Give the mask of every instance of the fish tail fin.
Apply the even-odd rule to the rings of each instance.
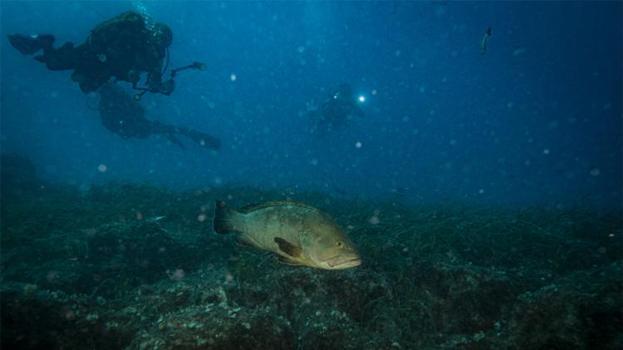
[[[217,200],[215,204],[215,208],[213,224],[213,228],[215,232],[222,234],[233,232],[241,233],[240,223],[243,218],[243,214],[240,213],[233,209],[228,207],[224,201]]]

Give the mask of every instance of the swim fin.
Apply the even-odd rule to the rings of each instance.
[[[15,48],[21,53],[27,55],[31,55],[35,53],[40,50],[49,49],[51,48],[54,41],[54,36],[46,34],[40,35],[28,36],[20,34],[13,34],[8,36],[9,41],[11,45]]]

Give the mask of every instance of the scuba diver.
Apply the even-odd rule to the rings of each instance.
[[[140,91],[134,98],[139,99],[148,92],[170,95],[175,87],[174,78],[179,71],[190,69],[204,70],[205,65],[198,62],[172,70],[170,79],[163,81],[162,77],[168,66],[168,48],[171,44],[173,37],[171,29],[165,24],[159,23],[149,25],[145,17],[135,12],[128,11],[104,22],[95,27],[84,42],[76,46],[69,41],[57,48],[52,47],[56,38],[51,34],[30,35],[14,34],[7,36],[11,45],[24,55],[33,55],[42,50],[34,59],[45,64],[49,70],[57,71],[64,70],[73,70],[71,77],[73,81],[77,82],[84,93],[93,92],[113,78],[131,83],[134,89]],[[147,73],[147,78],[144,86],[139,85],[142,73]]]
[[[214,150],[220,149],[220,141],[216,138],[207,134],[189,128],[173,126],[156,121],[149,120],[144,117],[145,111],[138,101],[125,91],[114,83],[110,82],[101,87],[98,91],[100,96],[98,108],[102,123],[108,130],[119,135],[123,138],[146,138],[152,135],[163,135],[171,142],[183,148],[185,148],[182,142],[177,139],[178,134],[187,137],[202,147]]]
[[[486,54],[488,47],[488,42],[490,38],[492,35],[492,31],[491,27],[488,27],[483,35],[482,39],[481,40],[480,49],[481,55],[482,55]]]
[[[322,104],[319,108],[309,111],[309,115],[315,125],[311,132],[320,131],[331,131],[336,128],[342,127],[355,117],[363,117],[364,113],[361,108],[357,105],[357,99],[353,94],[350,85],[343,83],[336,89],[332,93]]]

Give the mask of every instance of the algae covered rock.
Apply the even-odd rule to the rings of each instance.
[[[137,278],[137,283],[152,282],[167,276],[167,272],[176,269],[183,269],[188,270],[201,259],[198,250],[193,247],[180,244],[157,223],[138,221],[139,222],[105,225],[91,231],[87,240],[88,248],[88,254],[85,258],[85,262],[94,266],[95,272],[102,278],[121,275]]]
[[[188,307],[160,317],[152,324],[154,328],[139,332],[129,347],[136,349],[292,349],[294,342],[293,334],[287,320],[273,315],[267,310],[250,310],[233,307],[223,304],[207,304],[200,306]]]
[[[362,202],[311,195],[301,197],[335,215],[362,253],[363,264],[355,269],[327,271],[281,264],[272,257],[236,244],[232,237],[211,232],[209,203],[218,197],[278,199],[280,193],[231,188],[175,193],[154,188],[110,185],[83,194],[57,189],[3,201],[0,303],[2,307],[2,348],[127,349],[557,349],[620,349],[623,337],[621,322],[623,289],[620,246],[623,222],[611,216],[592,216],[584,212],[510,211],[456,207],[397,207],[381,202]],[[592,236],[586,232],[594,219]]]
[[[606,268],[575,273],[557,282],[543,287],[538,290],[524,293],[519,298],[510,317],[510,340],[520,348],[579,349],[599,348],[604,349],[620,349],[623,343],[623,266],[619,261]]]
[[[110,327],[100,315],[105,313],[104,301],[99,303],[84,295],[66,293],[41,289],[32,284],[25,284],[11,283],[5,284],[0,289],[1,320],[2,326],[1,339],[3,348],[28,349],[82,349],[86,348],[95,349],[105,349],[120,348],[126,344],[132,332],[127,329]]]

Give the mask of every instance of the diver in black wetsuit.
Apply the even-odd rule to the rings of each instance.
[[[140,98],[145,92],[150,92],[170,95],[175,88],[174,79],[177,72],[186,69],[203,69],[204,65],[197,62],[187,66],[172,70],[170,79],[163,81],[162,76],[166,70],[168,49],[173,39],[172,31],[166,24],[158,23],[148,27],[145,17],[135,12],[128,11],[104,22],[94,28],[84,43],[78,45],[68,42],[57,48],[52,47],[56,37],[48,34],[29,36],[14,34],[8,36],[10,44],[23,54],[32,55],[42,50],[42,53],[34,57],[38,61],[43,63],[51,70],[73,70],[71,78],[80,85],[81,90],[85,93],[95,91],[112,78],[119,80],[130,82],[134,88],[141,91],[136,98]],[[146,86],[139,86],[140,73],[147,73]]]
[[[187,137],[202,147],[214,150],[220,149],[220,141],[216,138],[207,134],[189,128],[173,126],[156,121],[149,120],[144,117],[145,111],[138,101],[118,86],[113,83],[107,83],[99,89],[100,99],[98,108],[102,123],[107,129],[119,135],[124,138],[146,138],[150,136],[159,134],[165,136],[168,140],[177,145],[184,148],[183,144],[177,138],[178,135]]]
[[[315,124],[313,131],[330,131],[344,126],[355,117],[363,117],[364,113],[357,103],[356,97],[353,94],[350,85],[344,83],[334,90],[318,109],[310,111],[309,114]]]

